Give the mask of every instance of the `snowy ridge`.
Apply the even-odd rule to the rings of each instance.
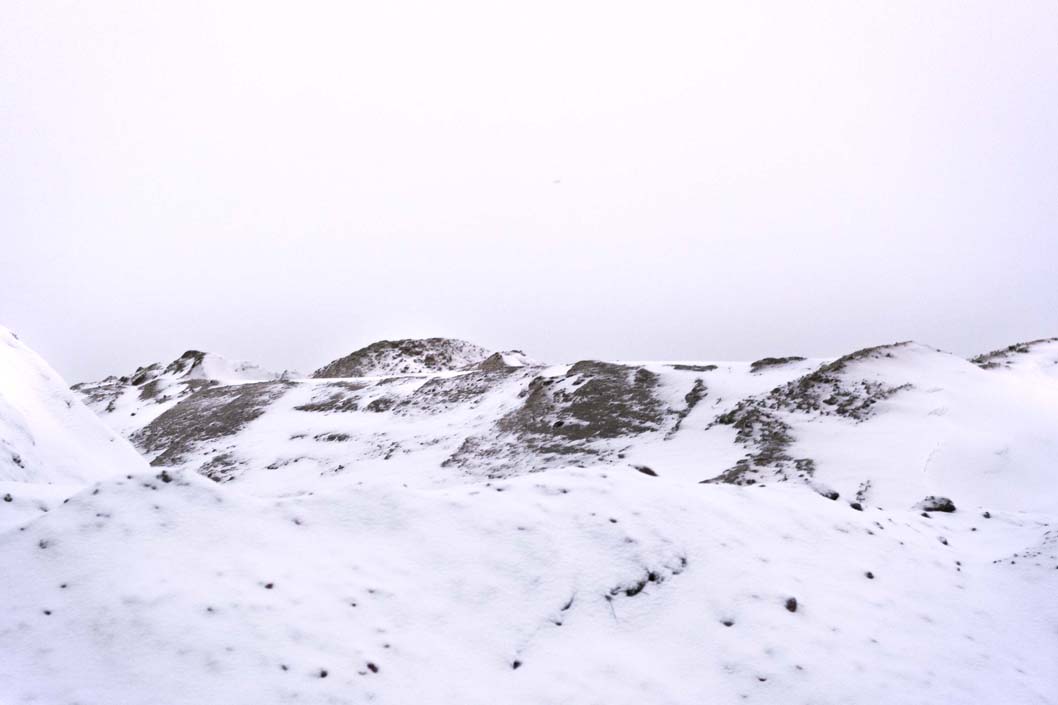
[[[405,339],[393,341],[383,340],[364,347],[317,370],[312,376],[316,378],[369,377],[432,373],[458,370],[480,363],[491,355],[490,351],[466,341],[447,338],[429,338],[425,339]]]
[[[291,372],[275,373],[249,362],[233,360],[212,353],[190,350],[168,364],[156,363],[140,367],[130,375],[109,377],[97,382],[80,383],[73,387],[90,407],[100,415],[111,427],[128,436],[150,423],[155,418],[195,392],[213,386],[279,379],[296,374]]]
[[[1058,509],[1051,458],[1058,455],[1058,341],[1041,341],[1005,349],[1016,361],[982,365],[912,342],[863,349],[832,361],[781,356],[752,362],[619,363],[585,360],[571,365],[543,366],[519,352],[497,353],[459,371],[334,379],[324,378],[186,387],[185,398],[161,407],[148,424],[139,423],[128,435],[156,465],[195,470],[217,480],[240,480],[272,486],[299,485],[305,478],[401,472],[442,482],[469,477],[501,477],[572,465],[634,463],[687,480],[755,486],[798,481],[825,495],[851,502],[911,506],[925,495],[963,494],[976,500],[1009,501],[1008,507]],[[433,339],[399,347],[414,351],[436,348]],[[361,350],[345,359],[364,359]],[[382,344],[365,349],[395,350]]]

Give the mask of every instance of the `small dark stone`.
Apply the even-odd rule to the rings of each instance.
[[[13,497],[10,493],[6,493],[3,497],[3,501],[6,502],[11,502],[13,501]]]
[[[166,470],[162,470],[162,472],[157,476],[161,481],[165,483],[169,483],[172,481],[172,477]]]
[[[641,473],[653,477],[657,477],[658,475],[653,469],[647,466],[643,465],[635,465],[634,468]]]
[[[948,545],[948,543],[947,539],[943,537],[939,537],[939,541],[944,545]]]
[[[788,611],[792,612],[796,612],[798,608],[798,601],[793,597],[789,597],[785,603],[785,607]]]
[[[553,428],[560,428],[564,426],[565,422],[560,420],[555,422],[554,421]]]
[[[42,612],[46,615],[50,616],[52,613],[52,611],[46,609]]]
[[[851,504],[850,502],[850,507],[858,511],[863,511],[863,508],[860,502],[852,502]]]
[[[328,675],[328,671],[325,669],[321,669],[319,672],[319,677],[322,678],[326,678]]]
[[[726,619],[721,622],[725,627],[730,627],[734,625],[734,621],[729,619]]]
[[[270,590],[273,589],[274,585],[274,583],[269,582],[264,585],[265,588]]]
[[[522,662],[519,660],[514,660],[512,663],[512,669],[517,670],[520,666],[521,668]]]
[[[875,576],[874,576],[873,572],[869,571],[868,570],[865,574],[868,579],[874,579]]]
[[[287,665],[285,664],[281,664],[281,666],[280,666],[283,671],[288,671],[289,669]]]
[[[367,664],[367,668],[373,673],[377,673],[379,670],[378,666],[372,662],[368,662]]]
[[[982,516],[987,519],[991,518],[991,515],[989,511],[985,511]]]

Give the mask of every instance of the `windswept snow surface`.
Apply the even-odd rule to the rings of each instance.
[[[1058,345],[1036,340],[970,362],[916,343],[879,346],[827,361],[785,357],[746,363],[701,361],[541,365],[519,353],[496,354],[454,371],[334,379],[205,380],[130,434],[154,465],[50,487],[0,503],[0,703],[162,705],[306,703],[555,704],[718,704],[1058,703],[1058,465]]]
[[[92,481],[126,471],[138,471],[144,468],[144,461],[125,439],[106,426],[82,402],[54,370],[10,331],[0,327],[0,481],[39,483],[72,483]]]
[[[676,483],[626,468],[558,469],[514,479],[439,489],[416,489],[393,482],[362,483],[284,498],[258,499],[190,473],[164,478],[147,475],[95,484],[22,530],[0,535],[0,561],[20,568],[1,573],[0,674],[7,702],[84,703],[724,703],[1055,703],[1058,603],[1055,599],[1055,531],[1047,517],[998,511],[986,520],[977,509],[926,518],[910,510],[855,510],[798,486],[776,490]]]

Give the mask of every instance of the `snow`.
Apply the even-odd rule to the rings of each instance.
[[[188,473],[168,483],[149,475],[98,483],[24,528],[0,536],[0,558],[23,568],[0,575],[5,608],[0,615],[0,676],[9,702],[234,703],[304,702],[486,703],[594,702],[637,703],[741,702],[1054,702],[1055,560],[1002,561],[1045,533],[1039,516],[998,513],[989,521],[970,511],[924,518],[909,510],[856,511],[797,486],[776,491],[671,482],[623,468],[554,470],[501,482],[425,490],[386,480],[280,499],[255,498]],[[797,599],[797,612],[784,608],[789,596]]]
[[[822,497],[810,483],[773,477],[752,487],[705,483],[752,451],[719,416],[818,370],[831,360],[797,360],[777,365],[696,361],[625,363],[658,376],[654,393],[668,411],[657,431],[589,441],[600,455],[576,456],[581,467],[545,463],[527,449],[517,472],[499,479],[445,463],[469,438],[497,434],[497,422],[522,406],[528,385],[541,376],[564,395],[579,389],[568,364],[542,367],[528,359],[505,372],[449,371],[437,374],[266,382],[276,393],[231,433],[191,442],[188,458],[166,468],[115,462],[111,473],[87,476],[42,472],[30,482],[0,482],[0,564],[0,700],[7,703],[199,704],[204,703],[656,704],[725,703],[1058,703],[1058,494],[1054,483],[1058,453],[1058,348],[1044,341],[990,368],[917,344],[851,357],[834,377],[851,391],[867,382],[895,388],[859,420],[822,410],[775,407],[792,436],[791,457],[815,460],[815,481],[841,492],[837,502]],[[58,376],[38,382],[39,359],[23,346],[0,391],[28,408],[67,408]],[[221,454],[239,459],[239,470],[221,485],[194,472]],[[923,512],[920,503],[928,494],[952,498],[956,512]],[[77,426],[52,426],[40,438],[64,447]],[[452,396],[440,382],[483,386],[476,393]],[[212,386],[208,392],[249,390],[241,378]],[[202,420],[215,422],[216,398],[208,397]],[[166,408],[194,403],[197,391]]]
[[[871,480],[870,499],[874,504],[909,506],[926,495],[940,494],[977,505],[988,505],[1009,510],[1043,511],[1058,515],[1058,465],[1058,376],[1039,375],[1035,364],[1019,374],[1012,370],[984,370],[958,357],[921,345],[900,350],[894,357],[855,363],[847,374],[858,379],[881,380],[891,385],[912,384],[912,388],[881,402],[874,418],[859,424],[835,417],[798,419],[794,424],[795,456],[806,454],[816,459],[818,478],[850,498],[862,482]]]
[[[87,408],[53,369],[6,328],[0,327],[0,481],[51,483],[87,482],[125,471],[138,471],[145,467],[143,460],[127,441],[108,428]]]
[[[237,360],[230,360],[220,355],[210,353],[206,353],[201,361],[192,367],[184,376],[188,379],[196,379],[215,380],[225,383],[260,381],[279,379],[284,374],[270,371],[252,362]]]

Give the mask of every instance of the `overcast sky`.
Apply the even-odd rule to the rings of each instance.
[[[443,335],[526,352],[540,359],[752,359],[770,354],[828,355],[908,337],[965,355],[1029,338],[1058,335],[1058,2],[616,3],[312,2],[7,2],[0,10],[0,322],[16,331],[73,383],[197,349],[308,371],[373,339]]]

